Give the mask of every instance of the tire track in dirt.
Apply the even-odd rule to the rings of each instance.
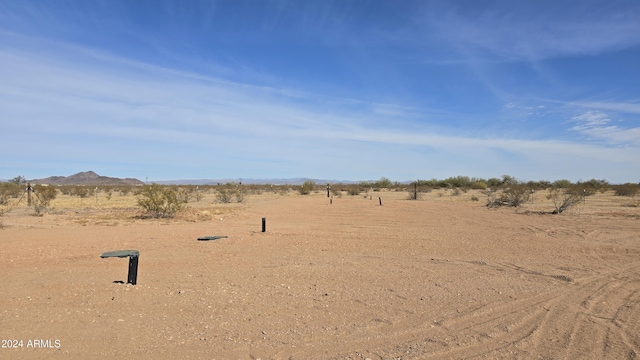
[[[369,350],[369,354],[384,359],[393,357],[414,358],[461,358],[482,357],[495,358],[520,356],[558,359],[601,358],[634,359],[640,352],[639,322],[640,318],[640,279],[637,272],[640,268],[640,262],[635,262],[605,274],[596,275],[572,282],[550,275],[538,274],[532,271],[526,273],[557,279],[561,284],[555,290],[528,298],[489,304],[483,307],[471,310],[454,317],[435,321],[427,319],[432,313],[410,320],[393,323],[385,328],[385,343],[401,344],[392,349],[386,348]],[[508,266],[513,271],[523,271],[516,267]],[[367,343],[363,342],[360,346],[367,349]]]
[[[560,296],[550,299],[545,305],[548,309],[548,315],[528,342],[524,347],[541,356],[555,359],[594,358],[627,358],[627,355],[638,351],[636,334],[629,337],[628,333],[615,324],[616,320],[614,314],[620,312],[625,307],[630,296],[640,288],[640,283],[637,278],[622,280],[618,271],[583,279],[574,284],[567,286]],[[637,268],[639,263],[629,265]]]
[[[562,359],[591,358],[597,359],[608,358],[622,359],[635,357],[638,353],[638,323],[635,319],[639,305],[637,300],[640,289],[640,278],[633,274],[640,266],[640,261],[624,266],[623,270],[595,276],[562,287],[559,294],[551,293],[529,299],[518,304],[505,304],[502,310],[495,313],[485,322],[494,326],[496,321],[502,323],[512,321],[509,315],[522,314],[522,318],[506,326],[512,334],[499,334],[479,346],[491,349],[482,355],[494,356],[497,349],[508,348],[514,353],[518,347],[520,352],[545,358]],[[487,327],[480,323],[476,314],[469,314],[458,319],[459,324],[474,323],[469,329],[481,330]],[[468,348],[463,350],[467,355],[478,354],[474,349]],[[450,324],[449,331],[463,330]],[[446,355],[456,355],[448,351]]]

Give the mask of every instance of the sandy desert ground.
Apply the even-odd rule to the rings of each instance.
[[[487,209],[481,201],[469,201],[470,193],[454,197],[433,191],[421,201],[406,201],[406,192],[375,192],[373,199],[344,195],[331,203],[321,191],[308,195],[266,193],[248,196],[243,204],[215,204],[211,195],[191,205],[188,214],[173,220],[136,219],[137,209],[120,205],[118,195],[109,200],[88,198],[70,207],[62,196],[52,202],[53,212],[39,217],[23,205],[0,217],[0,317],[1,359],[465,359],[634,359],[640,355],[640,208],[625,206],[630,200],[599,193],[565,214],[551,215],[552,206],[542,195],[520,209]],[[125,285],[128,259],[100,258],[101,252],[132,248],[140,251],[137,285]],[[225,235],[229,238],[213,241],[197,241],[198,236]],[[261,218],[267,218],[267,232],[261,232]]]

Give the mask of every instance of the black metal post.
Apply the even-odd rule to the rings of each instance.
[[[380,196],[379,199],[379,204],[382,205],[382,201]]]
[[[266,232],[266,217],[263,217],[262,220],[262,232]]]
[[[134,256],[133,255],[129,257],[129,263],[128,278],[127,283],[134,285],[136,285],[137,279],[138,265],[138,261],[139,257],[137,256],[138,255]]]

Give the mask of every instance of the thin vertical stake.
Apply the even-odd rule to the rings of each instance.
[[[262,232],[266,232],[266,217],[263,217],[262,220]]]

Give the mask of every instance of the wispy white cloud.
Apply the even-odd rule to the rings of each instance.
[[[589,111],[572,117],[571,122],[575,124],[571,129],[589,136],[596,139],[604,140],[612,144],[620,145],[621,144],[629,144],[640,145],[640,127],[630,128],[624,129],[615,125],[611,125],[612,120],[607,114],[597,111]]]
[[[485,8],[480,5],[459,7],[452,4],[439,7],[439,11],[427,11],[429,23],[441,37],[467,55],[472,55],[477,60],[482,58],[503,61],[526,61],[568,56],[595,54],[637,46],[640,42],[640,9],[631,3],[610,5],[605,2],[594,2],[590,1],[572,2],[559,1],[542,3],[504,2],[497,7]]]
[[[640,101],[628,102],[619,102],[597,101],[579,101],[567,103],[569,105],[579,107],[589,108],[603,110],[610,110],[619,112],[623,113],[634,114],[640,114]]]

